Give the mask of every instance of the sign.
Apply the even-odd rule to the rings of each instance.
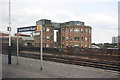
[[[11,31],[11,27],[7,27],[7,31]]]
[[[18,33],[19,32],[23,32],[32,31],[40,31],[41,30],[41,26],[39,25],[35,26],[33,26],[27,27],[17,28]]]
[[[41,31],[41,26],[39,25],[37,25],[37,31]]]

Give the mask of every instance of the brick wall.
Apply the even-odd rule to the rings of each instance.
[[[72,47],[70,46],[74,47],[74,43],[75,44],[79,45],[79,48],[81,48],[81,44],[82,44],[84,49],[86,44],[87,46],[87,48],[91,48],[91,27],[87,26],[62,26],[61,29],[61,48],[66,48],[66,44],[68,44],[68,47]],[[79,40],[77,41],[74,40],[74,37],[79,37]],[[75,29],[78,29],[79,31],[80,32],[75,32]],[[88,31],[86,34],[85,29],[89,30]],[[68,40],[66,40],[66,38],[68,35]],[[83,37],[83,41],[82,42],[81,37]],[[87,39],[87,41],[85,41],[85,36]],[[83,32],[82,34],[81,30],[82,28]],[[66,28],[68,31],[69,32],[66,32]],[[72,30],[72,32],[69,31]],[[63,38],[62,37],[64,37],[64,41]],[[72,41],[71,39],[72,36]]]

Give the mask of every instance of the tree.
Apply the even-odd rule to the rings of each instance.
[[[109,43],[104,43],[104,45],[109,45]]]
[[[97,45],[94,43],[92,43],[92,45]]]

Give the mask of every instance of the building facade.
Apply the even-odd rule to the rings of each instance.
[[[120,42],[120,35],[118,36],[114,37],[116,36],[112,37],[112,42],[113,44],[116,43]]]
[[[43,47],[48,48],[54,48],[54,26],[51,25],[51,20],[42,19],[38,21],[37,20],[36,25],[43,25],[42,28],[43,34],[42,36],[43,40],[42,38],[43,43]],[[41,42],[40,44],[41,37],[40,36],[40,31],[38,31],[34,33],[34,46],[39,47],[40,47]]]
[[[60,35],[61,35],[60,37],[61,41],[60,39],[60,44],[61,48],[73,47],[84,48],[91,48],[91,27],[89,26],[85,26],[83,22],[76,21],[78,22],[74,21],[75,22],[71,21],[70,23],[72,22],[73,24],[69,24],[69,22],[66,24],[61,26],[61,28],[60,32],[61,30]]]
[[[50,21],[52,20],[42,19],[38,21],[37,20],[36,25],[43,25],[43,47],[48,48],[53,48],[55,47],[54,42],[55,44],[54,39],[54,30],[58,30],[57,35],[56,34],[57,38],[56,47],[61,48],[73,47],[86,48],[91,48],[91,31],[92,33],[91,29],[92,29],[90,26],[86,26],[85,27],[84,22],[78,21],[71,21],[62,23],[58,23],[52,22]],[[38,35],[34,35],[34,42],[36,47],[40,47],[40,35],[39,33],[41,32],[36,32],[34,33]]]

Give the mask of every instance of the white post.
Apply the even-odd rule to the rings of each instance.
[[[9,1],[9,46],[11,46],[11,26],[10,23],[11,25],[11,21],[10,10],[10,0]]]
[[[11,4],[10,6],[10,0],[9,1],[9,23],[8,21],[9,25],[9,40],[8,53],[8,64],[11,64],[11,24],[10,26],[11,22],[11,17],[10,13],[11,9],[10,11],[11,7],[10,9]]]
[[[19,44],[18,35],[18,31],[17,34],[17,58],[16,56],[17,61],[17,65],[18,65],[18,61],[19,51]]]
[[[41,52],[41,63],[40,61],[41,67],[40,68],[42,71],[42,63],[43,57],[42,46],[42,24],[41,27],[41,48],[40,46],[41,50],[40,48]]]

